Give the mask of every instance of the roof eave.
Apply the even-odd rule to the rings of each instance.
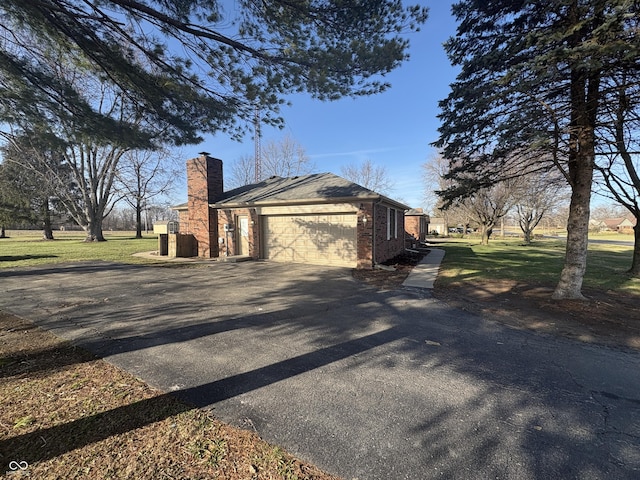
[[[220,209],[229,208],[247,208],[271,206],[296,205],[325,204],[338,203],[349,203],[367,201],[375,201],[387,203],[401,210],[408,210],[411,208],[402,203],[382,195],[375,194],[373,195],[365,195],[345,197],[333,197],[313,198],[289,200],[266,200],[254,202],[231,202],[227,203],[223,201],[209,204],[210,207]],[[188,204],[169,207],[173,210],[178,211],[188,211]]]
[[[380,199],[385,202],[391,204],[399,209],[401,209],[405,211],[410,210],[410,207],[402,203],[385,196],[381,195],[380,194]]]
[[[374,201],[380,199],[381,195],[366,195],[368,196],[334,197],[313,198],[289,200],[267,200],[252,202],[231,202],[227,203],[223,202],[219,202],[210,204],[210,207],[219,209],[228,208],[246,208],[270,206],[295,205],[323,204],[340,203],[349,203],[361,201]]]

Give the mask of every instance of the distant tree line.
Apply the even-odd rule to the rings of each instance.
[[[158,221],[177,220],[177,213],[167,205],[149,205],[143,207],[139,221],[136,209],[124,202],[114,206],[103,220],[103,229],[107,231],[123,231],[140,233],[140,238],[146,232],[153,232],[153,227]],[[46,229],[43,222],[33,217],[27,219],[18,217],[5,216],[0,212],[1,221],[0,226],[6,237],[7,231],[16,230],[37,230],[42,232],[44,239],[54,239],[57,231],[84,231],[84,229],[63,212],[53,211],[50,216],[50,222]]]

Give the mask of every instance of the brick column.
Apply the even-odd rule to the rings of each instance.
[[[362,269],[373,269],[373,245],[374,211],[372,202],[362,203],[357,215],[357,268]]]
[[[197,256],[207,258],[218,256],[218,239],[217,216],[215,209],[210,208],[209,204],[214,202],[223,195],[223,182],[222,161],[211,157],[204,151],[196,158],[187,161],[188,220],[190,233],[195,237],[197,244]]]

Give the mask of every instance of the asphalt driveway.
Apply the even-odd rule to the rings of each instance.
[[[230,423],[257,430],[262,437],[319,466],[346,479],[415,479],[442,478],[481,479],[604,478],[631,479],[640,476],[640,355],[508,329],[446,306],[419,290],[403,290],[380,293],[353,280],[348,269],[250,262],[235,264],[214,263],[203,266],[140,266],[109,264],[78,264],[56,267],[0,271],[0,307],[55,331],[163,390],[172,391],[197,406],[211,408],[216,416]]]

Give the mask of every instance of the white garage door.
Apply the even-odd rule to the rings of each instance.
[[[356,267],[357,261],[356,236],[356,225],[357,219],[355,214],[326,214],[322,215],[272,215],[262,217],[263,231],[263,257],[274,261]]]

